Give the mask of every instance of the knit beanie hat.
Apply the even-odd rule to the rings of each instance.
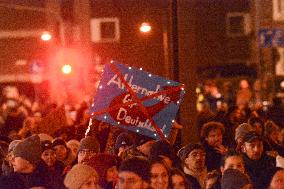
[[[201,144],[197,143],[192,143],[190,144],[189,144],[181,149],[179,152],[179,156],[182,161],[183,161],[187,158],[189,153],[196,149],[200,149],[204,151],[205,153],[205,150],[203,146]]]
[[[232,169],[226,169],[221,180],[221,189],[239,189],[248,184],[251,184],[249,177],[245,174],[239,171],[240,170]]]
[[[118,157],[114,155],[99,153],[101,154],[97,154],[90,159],[86,164],[94,168],[97,172],[100,178],[99,181],[100,186],[104,188],[105,187],[107,183],[106,179],[107,175],[107,170],[112,167],[114,166],[118,167],[120,162]]]
[[[58,145],[62,145],[65,146],[66,150],[67,148],[66,142],[62,139],[58,138],[57,138],[53,140],[52,143],[52,147],[54,147]]]
[[[99,153],[100,151],[100,145],[96,137],[88,136],[86,137],[82,139],[81,138],[80,145],[78,151],[78,152],[85,149],[93,151],[96,153]]]
[[[13,151],[14,156],[16,157],[20,157],[28,161],[33,164],[37,164],[40,161],[41,157],[41,150],[40,139],[38,135],[34,135],[32,136],[27,138],[18,143],[15,147]]]
[[[52,149],[53,151],[52,142],[48,140],[47,140],[43,141],[41,143],[41,150],[42,154],[45,150]]]
[[[80,144],[81,143],[77,140],[74,139],[70,140],[66,143],[66,144],[68,148],[72,148],[75,147],[79,148]]]
[[[8,149],[8,153],[12,152],[13,150],[20,141],[21,143],[21,140],[14,140],[9,144]]]
[[[129,133],[125,132],[121,133],[120,133],[117,138],[115,142],[114,149],[115,153],[117,154],[120,147],[129,146],[133,145],[134,143],[133,139],[130,135]]]
[[[254,131],[249,131],[251,132],[246,133],[244,137],[243,138],[243,142],[251,143],[252,141],[257,140],[262,141],[262,137],[257,133]]]
[[[244,136],[249,132],[253,130],[252,126],[247,123],[243,123],[239,125],[238,126],[235,131],[235,140],[239,139],[239,138],[243,139]]]
[[[140,177],[145,181],[148,182],[150,181],[150,163],[146,160],[139,158],[135,157],[126,160],[122,162],[119,168],[119,172],[127,171],[130,172],[137,174]]]
[[[54,138],[49,135],[45,133],[41,133],[37,135],[40,137],[40,141],[44,141],[47,140],[52,141],[53,139]]]
[[[79,164],[74,165],[72,168],[67,174],[64,180],[64,185],[69,189],[78,189],[86,182],[92,177],[97,177],[98,179],[98,175],[95,169],[87,165]]]

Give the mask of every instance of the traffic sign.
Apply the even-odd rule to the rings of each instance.
[[[284,30],[282,29],[260,29],[258,33],[258,39],[259,47],[262,48],[279,47],[284,47]]]

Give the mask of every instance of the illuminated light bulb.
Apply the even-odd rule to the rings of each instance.
[[[48,32],[43,32],[41,36],[41,39],[44,41],[48,41],[52,39],[52,35]]]
[[[140,27],[140,31],[144,33],[146,33],[150,32],[152,28],[150,24],[146,22],[143,22]]]
[[[72,72],[72,68],[71,65],[67,64],[66,64],[62,66],[61,71],[65,74],[70,74]]]

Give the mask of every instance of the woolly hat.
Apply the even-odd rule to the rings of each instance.
[[[8,149],[8,153],[12,152],[16,145],[20,142],[22,141],[20,140],[14,140],[9,144]]]
[[[48,140],[47,140],[43,141],[41,141],[41,147],[42,151],[41,149],[42,154],[45,150],[52,149],[53,151],[52,142]]]
[[[122,133],[120,133],[117,138],[115,142],[114,149],[115,153],[117,154],[120,147],[129,146],[133,145],[134,142],[133,139],[129,134],[130,133],[124,132]]]
[[[226,169],[221,180],[221,189],[239,189],[248,184],[251,184],[249,177],[245,174],[239,171],[240,170],[232,169]]]
[[[125,171],[132,172],[136,174],[140,177],[142,178],[142,180],[149,182],[150,180],[150,163],[146,160],[140,158],[134,157],[135,158],[128,159],[122,162],[119,168],[119,172],[123,172]]]
[[[75,147],[79,148],[80,144],[80,142],[78,140],[72,139],[73,140],[69,140],[66,144],[68,148],[71,148],[75,146]]]
[[[64,185],[69,189],[78,189],[86,182],[92,177],[97,177],[98,179],[98,175],[95,169],[87,165],[79,164],[74,165],[72,168],[67,174],[64,180]]]
[[[65,146],[66,150],[67,148],[66,142],[62,139],[58,138],[57,138],[53,140],[52,143],[52,147],[54,147],[58,145],[62,145]]]
[[[189,144],[181,149],[179,152],[179,156],[182,161],[183,161],[187,158],[189,153],[196,149],[200,149],[204,151],[205,153],[205,150],[203,146],[201,144],[197,143],[191,143],[193,144]]]
[[[43,133],[38,134],[39,138],[40,136],[40,141],[44,141],[47,140],[52,141],[53,139],[50,135]]]
[[[99,153],[100,151],[100,145],[96,137],[88,136],[86,137],[82,139],[81,138],[80,145],[78,151],[78,152],[85,149],[93,151],[96,153]]]
[[[118,167],[120,162],[118,157],[114,155],[109,154],[105,154],[101,153],[102,154],[97,154],[90,159],[86,164],[94,168],[97,172],[100,178],[99,181],[100,186],[104,188],[106,186],[107,182],[106,180],[107,172],[108,169],[114,166],[116,166]]]
[[[253,131],[246,133],[246,134],[243,138],[243,142],[251,143],[251,142],[255,140],[259,140],[262,141],[262,137],[254,131]]]
[[[244,136],[249,132],[253,130],[253,128],[247,123],[243,123],[239,125],[238,126],[235,131],[235,140],[239,139],[240,137],[242,140]]]
[[[34,135],[32,136],[27,138],[18,143],[13,150],[13,153],[15,157],[20,157],[28,161],[33,164],[37,164],[40,161],[41,157],[41,150],[40,139],[38,135]]]

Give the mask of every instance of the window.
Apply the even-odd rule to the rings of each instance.
[[[92,19],[91,20],[91,41],[94,42],[98,43],[103,42],[103,43],[108,42],[119,42],[120,35],[119,28],[119,19],[117,18],[94,18]]]
[[[284,0],[273,0],[273,20],[279,21],[284,20]]]
[[[227,15],[226,22],[226,31],[228,36],[231,37],[235,37],[248,35],[250,32],[251,31],[250,18],[249,14],[245,13],[236,12],[232,13],[228,13]]]

